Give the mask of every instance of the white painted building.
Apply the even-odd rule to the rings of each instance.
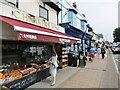
[[[65,29],[62,27],[58,25],[58,14],[60,10],[60,8],[53,2],[44,2],[44,0],[0,0],[0,31],[2,31],[0,34],[0,38],[3,42],[2,44],[3,52],[6,53],[6,49],[10,49],[11,47],[11,50],[8,50],[7,54],[4,55],[2,56],[4,63],[11,63],[19,61],[20,57],[18,59],[19,54],[20,53],[14,52],[17,51],[19,52],[20,49],[24,49],[26,48],[25,46],[27,45],[28,49],[29,48],[28,50],[34,47],[35,48],[37,48],[34,50],[29,50],[31,51],[35,51],[31,53],[31,57],[33,57],[35,52],[36,52],[38,57],[41,52],[37,52],[41,49],[41,45],[43,49],[43,47],[47,47],[50,45],[54,45],[53,46],[57,43],[58,44],[63,44],[64,42],[69,43],[77,43],[81,40],[67,35],[66,33],[65,35]],[[48,58],[50,55],[52,49],[50,49],[48,48],[49,52],[46,60],[48,60]],[[9,54],[13,54],[12,57],[9,57],[12,55],[7,55]],[[24,45],[26,41],[27,44],[26,45]],[[9,62],[10,60],[14,60],[11,62]],[[26,61],[31,61],[29,60],[23,60]],[[32,58],[29,59],[33,60]],[[5,55],[6,55],[8,56],[6,57]],[[33,44],[36,43],[38,44]],[[39,49],[38,51],[36,50]],[[10,46],[9,44],[10,42]],[[8,62],[8,58],[9,60]],[[21,43],[23,44],[20,44]]]
[[[52,29],[57,27],[57,29],[53,29],[64,33],[64,28],[61,27],[56,25],[58,25],[58,14],[60,9],[58,8],[55,10],[54,8],[50,8],[53,6],[49,6],[47,3],[40,1],[42,0],[1,0],[0,7],[1,11],[0,9],[0,14],[2,15],[4,14],[6,16],[11,17],[12,12],[13,8],[15,10],[15,9],[18,11],[15,11],[16,14],[17,15],[15,19],[18,19],[30,23],[31,22],[27,21],[28,17],[29,14],[29,16],[35,18],[33,17],[39,18],[43,20],[47,23],[52,24],[53,28],[51,27]],[[24,16],[23,18],[23,14],[24,12]],[[58,28],[59,27],[59,30]]]

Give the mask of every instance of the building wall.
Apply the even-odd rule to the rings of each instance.
[[[36,16],[39,17],[39,3],[41,6],[42,2],[39,1],[41,0],[28,0],[30,1],[26,0],[19,0],[19,1],[18,5],[19,3],[18,7],[19,9],[31,14]]]
[[[62,0],[62,2],[59,0],[59,4],[58,5],[60,9],[61,7],[62,11],[60,11],[59,16],[59,23],[73,22],[71,24],[71,25],[83,31],[85,31],[87,30],[87,25],[86,27],[87,23],[84,23],[84,30],[83,29],[81,26],[81,19],[84,19],[80,13],[79,13],[75,15],[74,14],[72,18],[69,17],[69,9],[75,9],[77,12],[78,10],[73,7],[71,3],[66,0]],[[74,18],[74,20],[70,20],[73,19]]]
[[[60,7],[62,9],[59,14],[59,23],[64,23],[69,22],[68,17],[68,8],[70,8],[70,6],[63,0],[58,0],[59,4],[58,2],[59,9]]]
[[[48,15],[49,13],[48,18],[49,22],[56,24],[57,24],[57,11],[56,11],[49,6],[45,4],[42,4],[44,3],[40,0],[18,0],[20,1],[19,6],[20,11],[21,10],[25,10],[24,11],[36,16],[39,17],[39,6],[45,7],[48,11]]]
[[[49,10],[49,15],[48,19],[49,17],[49,22],[56,24],[58,24],[57,18],[58,16],[57,17],[57,12],[53,9],[47,5],[44,6]]]
[[[120,0],[118,3],[118,27],[120,27]]]
[[[65,29],[62,27],[58,25],[58,18],[57,11],[52,8],[46,4],[42,4],[44,3],[40,0],[19,0],[18,7],[17,9],[15,6],[11,6],[10,4],[6,3],[6,1],[5,0],[1,0],[0,3],[0,15],[12,18],[23,21],[24,22],[30,23],[36,25],[46,28],[60,32],[65,33]],[[39,6],[45,7],[48,11],[48,21],[43,18],[39,17]],[[33,15],[35,20],[34,22],[33,18],[31,21],[31,15],[29,18],[29,14]]]

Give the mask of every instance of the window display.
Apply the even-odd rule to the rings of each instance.
[[[51,46],[46,44],[42,44],[38,43],[40,44],[28,43],[22,43],[12,42],[14,43],[10,42],[12,43],[7,42],[3,42],[2,47],[2,56],[3,56],[2,58],[3,64],[7,64],[11,65],[16,64],[14,65],[18,64],[16,65],[20,64],[18,65],[29,64],[35,62],[35,63],[38,62],[40,63],[41,62],[43,63],[49,59],[51,51]]]
[[[34,43],[22,42],[18,43],[18,42],[3,41],[2,44],[2,62],[3,62],[1,67],[0,68],[0,84],[5,84],[18,79],[21,78],[31,75],[31,74],[36,73],[42,70],[48,69],[49,68],[48,61],[49,57],[50,59],[51,53],[51,45],[42,43],[43,44],[39,43]],[[50,74],[45,74],[48,75]],[[48,71],[47,73],[49,73]],[[46,77],[45,75],[44,77]],[[42,76],[41,78],[43,78]]]

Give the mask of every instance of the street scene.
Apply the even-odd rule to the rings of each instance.
[[[87,61],[87,64],[85,68],[81,68],[78,66],[77,68],[73,67],[68,67],[63,70],[58,70],[56,85],[52,87],[53,88],[118,88],[118,74],[115,67],[114,62],[112,58],[112,54],[108,49],[106,56],[104,60],[103,61],[100,57],[100,59],[97,59],[97,56],[93,62],[91,62]],[[48,78],[29,87],[28,86],[28,90],[30,89],[42,87],[40,88],[51,88],[49,82],[50,84],[50,77],[48,77]]]
[[[116,90],[120,89],[120,25],[118,20],[120,4],[119,0],[112,0],[108,1],[96,0],[98,1],[90,0],[29,0],[0,0],[0,62],[0,90],[15,90],[52,89],[98,89],[102,90],[103,89],[108,90],[106,89]]]

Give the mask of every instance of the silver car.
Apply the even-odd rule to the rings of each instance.
[[[113,54],[120,54],[120,44],[118,44],[118,45],[113,47]]]

